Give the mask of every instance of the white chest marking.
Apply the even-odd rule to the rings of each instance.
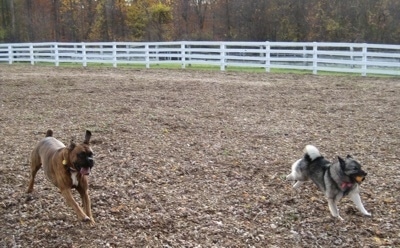
[[[77,177],[77,172],[71,172],[71,176],[72,182],[74,186],[78,186],[79,183]]]

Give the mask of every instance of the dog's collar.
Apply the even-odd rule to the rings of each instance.
[[[65,166],[67,166],[67,171],[72,172],[77,172],[79,171],[75,168],[68,166],[68,162],[65,158],[62,160],[62,164]]]
[[[353,186],[355,184],[351,182],[343,182],[339,185],[337,182],[336,185],[337,187],[344,191],[345,196]],[[331,167],[327,169],[327,172],[330,177],[332,177],[330,169]]]

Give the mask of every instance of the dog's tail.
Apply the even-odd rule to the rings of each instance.
[[[48,131],[47,129],[46,136],[47,137],[52,137],[53,135],[53,131],[49,129]]]
[[[310,161],[312,161],[320,157],[322,157],[322,156],[319,151],[315,146],[311,145],[307,145],[304,150],[306,154],[305,155],[306,159],[308,157]]]

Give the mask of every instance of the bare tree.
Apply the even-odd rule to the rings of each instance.
[[[60,40],[60,29],[59,25],[60,21],[59,15],[60,11],[60,0],[52,0],[53,22],[53,36],[56,42]]]
[[[26,15],[27,21],[28,30],[27,28],[28,34],[28,39],[32,41],[35,40],[34,26],[33,21],[33,14],[34,10],[33,9],[33,5],[32,0],[25,0],[26,8],[27,17]]]

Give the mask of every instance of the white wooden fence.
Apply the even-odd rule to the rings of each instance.
[[[303,70],[310,70],[314,75],[321,71],[355,73],[363,75],[372,74],[400,75],[400,45],[369,44],[361,43],[329,43],[307,42],[208,42],[182,41],[180,42],[138,42],[66,43],[62,42],[40,43],[0,43],[0,63],[28,62],[33,65],[41,62],[53,63],[58,66],[62,63],[81,63],[84,67],[91,63],[108,63],[116,67],[120,64],[141,64],[149,68],[152,64],[171,63],[180,64],[182,68],[192,64],[218,65],[222,71],[229,67],[255,67],[264,68],[268,73],[273,68]]]

